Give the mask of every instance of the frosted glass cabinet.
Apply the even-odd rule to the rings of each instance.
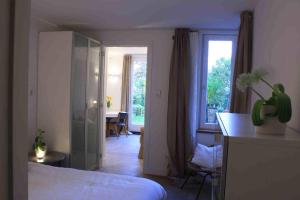
[[[100,44],[96,41],[80,34],[69,31],[64,31],[60,32],[40,32],[39,45],[38,78],[38,127],[46,130],[45,139],[49,150],[63,152],[68,155],[67,165],[73,168],[84,169],[95,169],[99,167],[99,158],[100,160],[99,145],[100,134],[99,121],[99,88]]]

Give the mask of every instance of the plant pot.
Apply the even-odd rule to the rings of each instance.
[[[276,107],[271,105],[263,105],[261,110],[260,113],[261,118],[264,119],[267,117],[265,116],[269,116],[276,112]]]
[[[45,146],[44,149],[42,149],[39,147],[38,146],[35,150],[36,157],[39,159],[43,159],[46,155],[47,149]]]
[[[281,123],[278,119],[277,117],[265,117],[264,122],[264,124],[260,126],[255,126],[256,133],[260,134],[273,135],[284,135],[285,133],[286,127],[286,123]]]
[[[264,121],[264,123],[260,126],[255,126],[256,133],[262,134],[277,135],[284,135],[285,133],[286,127],[286,123],[282,123],[279,121],[277,117],[273,117],[271,116],[276,110],[276,108],[274,106],[270,105],[264,105],[261,110],[261,114],[260,112],[261,117]]]

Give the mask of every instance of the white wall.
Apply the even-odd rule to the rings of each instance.
[[[90,32],[86,33],[94,38],[107,44],[127,44],[131,43],[136,44],[146,45],[150,44],[152,47],[152,52],[148,52],[148,56],[151,56],[152,63],[149,63],[148,67],[151,72],[150,77],[151,81],[150,96],[150,103],[149,124],[149,128],[147,133],[149,138],[147,146],[150,148],[147,149],[148,155],[145,155],[145,161],[144,159],[145,167],[144,172],[149,174],[162,175],[167,175],[168,152],[166,139],[167,137],[167,118],[168,96],[169,74],[171,55],[173,41],[172,38],[174,31],[172,30],[166,29],[164,30],[146,30],[124,31],[110,31]]]
[[[254,59],[253,64],[254,68],[261,66],[267,69],[270,74],[266,77],[271,83],[282,82],[286,88],[286,93],[291,96],[293,111],[293,115],[289,125],[294,128],[300,130],[300,88],[299,90],[300,81],[300,25],[299,21],[300,17],[300,0],[261,0],[257,5],[255,10],[254,29]],[[270,91],[268,88],[259,86],[259,90],[266,96],[270,95]]]
[[[115,54],[111,53],[110,48],[108,48],[107,55],[107,72],[106,76],[107,76],[106,80],[107,80],[106,96],[111,96],[112,98],[112,105],[109,111],[120,111],[121,109],[121,104],[122,84],[122,80],[123,60],[123,54]]]
[[[28,128],[29,132],[28,137],[28,151],[32,151],[32,145],[34,141],[34,138],[36,134],[37,126],[37,73],[38,51],[38,44],[39,32],[44,31],[55,31],[60,29],[56,26],[57,25],[51,24],[38,18],[37,18],[33,13],[31,17],[30,36],[30,42],[29,61],[28,84]]]

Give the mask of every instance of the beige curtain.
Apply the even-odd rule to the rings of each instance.
[[[195,128],[192,122],[194,122],[196,109],[192,107],[196,105],[193,97],[197,97],[192,93],[195,93],[193,86],[197,85],[194,75],[197,74],[193,71],[191,62],[190,41],[189,29],[176,29],[175,33],[171,63],[170,70],[169,85],[167,129],[167,142],[170,160],[169,161],[169,171],[171,176],[183,177],[185,175],[187,159],[191,156],[194,146],[193,136],[190,134],[195,134]]]
[[[132,60],[132,56],[130,55],[124,55],[123,62],[122,82],[122,86],[121,103],[121,111],[128,112],[129,110],[130,92],[131,71]]]
[[[232,92],[231,99],[230,112],[239,113],[248,113],[250,109],[251,95],[249,89],[245,94],[239,91],[236,86],[236,80],[239,75],[247,72],[251,72],[252,67],[252,63],[253,29],[253,13],[250,11],[243,11],[241,14],[241,24],[240,24],[236,55],[235,62],[234,72],[233,77]]]

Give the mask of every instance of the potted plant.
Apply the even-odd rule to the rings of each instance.
[[[111,96],[107,96],[106,98],[107,106],[108,110],[112,105],[112,97]]]
[[[38,129],[37,132],[37,137],[36,135],[35,140],[34,145],[33,145],[36,156],[39,159],[43,159],[45,157],[47,149],[46,144],[44,141],[43,135],[45,132],[44,130],[40,129]]]
[[[291,119],[292,113],[291,101],[289,96],[285,93],[285,89],[283,85],[279,83],[273,85],[266,81],[264,77],[267,73],[262,69],[258,69],[250,73],[246,73],[239,75],[236,83],[239,90],[244,91],[248,88],[260,98],[254,103],[252,111],[252,119],[253,123],[256,127],[256,131],[259,133],[272,134],[285,134],[286,123]],[[256,84],[262,82],[270,88],[272,92],[272,97],[266,98],[253,87]]]

